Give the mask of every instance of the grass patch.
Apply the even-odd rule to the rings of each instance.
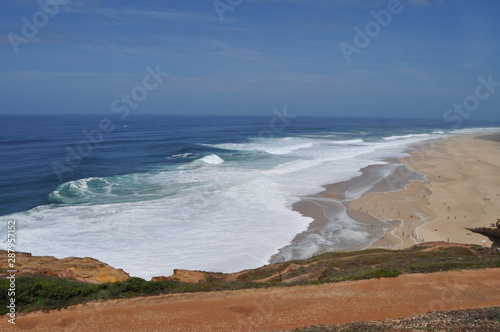
[[[377,270],[365,274],[354,280],[362,279],[383,278],[391,278],[399,276],[401,272],[395,269],[390,269],[385,268]]]

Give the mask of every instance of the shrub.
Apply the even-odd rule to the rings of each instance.
[[[382,268],[384,269],[379,269],[365,274],[358,277],[357,277],[352,278],[356,280],[362,279],[381,278],[389,278],[396,277],[400,275],[400,271],[393,269]]]

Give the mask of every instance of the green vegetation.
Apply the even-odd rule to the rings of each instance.
[[[264,283],[238,282],[229,283],[209,282],[196,284],[192,283],[184,283],[176,281],[162,281],[154,282],[134,277],[122,282],[99,284],[89,284],[52,276],[34,275],[27,275],[16,278],[16,306],[17,312],[41,310],[46,311],[65,308],[72,305],[93,301],[163,294],[191,292],[204,292],[216,290],[226,290],[265,287],[270,285]],[[0,282],[1,293],[0,298],[1,303],[8,303],[7,292],[10,281],[3,278]],[[0,314],[7,314],[7,308],[3,305],[0,310]]]
[[[313,257],[307,260],[282,263],[265,266],[243,274],[235,281],[225,281],[215,275],[206,281],[195,284],[168,280],[154,282],[132,277],[127,281],[103,284],[88,284],[60,278],[38,275],[27,275],[16,277],[16,312],[26,311],[60,309],[71,305],[93,301],[173,293],[218,291],[251,288],[281,287],[299,285],[318,285],[324,283],[376,278],[396,277],[401,274],[418,273],[427,273],[452,270],[500,267],[500,254],[494,251],[483,249],[478,246],[441,248],[432,250],[425,250],[426,246],[421,245],[408,250],[394,251],[377,249],[358,252],[327,253]],[[9,280],[3,278],[0,282],[0,303],[7,303],[8,299]],[[5,314],[7,310],[6,306],[1,306],[0,314]]]

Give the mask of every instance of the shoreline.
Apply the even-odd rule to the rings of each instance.
[[[361,169],[361,175],[346,181],[323,186],[325,190],[317,194],[303,197],[293,205],[293,210],[313,219],[306,231],[296,235],[289,245],[281,248],[269,261],[275,263],[285,260],[306,258],[327,251],[350,251],[379,248],[390,249],[404,249],[423,242],[435,241],[474,244],[491,246],[491,241],[482,235],[470,232],[464,227],[487,227],[500,216],[500,178],[495,174],[500,174],[500,133],[452,136],[438,141],[423,141],[410,146],[406,151],[409,156],[394,160],[385,160],[386,165],[371,165]],[[365,233],[366,239],[347,243],[328,243],[329,237],[334,238],[333,234],[344,231],[342,222],[353,222],[352,228]]]
[[[305,259],[317,254],[332,251],[354,251],[366,249],[384,235],[385,230],[393,227],[393,222],[381,220],[367,213],[360,208],[353,209],[349,204],[353,201],[370,193],[387,191],[391,189],[388,184],[392,174],[402,172],[408,175],[408,179],[396,184],[397,189],[402,189],[416,179],[424,180],[420,174],[410,171],[407,166],[396,160],[384,164],[370,165],[360,169],[361,174],[349,180],[323,186],[325,190],[316,194],[302,197],[300,201],[293,205],[293,210],[313,219],[307,230],[296,235],[290,244],[279,249],[277,254],[272,256],[269,263],[277,263],[297,259]],[[351,243],[346,243],[342,240],[347,237],[351,239]],[[389,171],[388,177],[380,176]]]

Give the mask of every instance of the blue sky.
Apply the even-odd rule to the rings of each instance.
[[[375,21],[371,12],[388,11],[391,1],[366,0],[219,0],[219,8],[226,8],[222,21],[212,0],[158,1],[102,0],[52,0],[52,6],[44,12],[38,1],[11,0],[2,2],[0,13],[0,114],[15,113],[108,114],[114,101],[135,88],[139,94],[148,67],[170,73],[158,86],[148,91],[131,111],[138,114],[245,114],[268,115],[274,107],[287,106],[291,113],[305,115],[442,118],[446,111],[475,93],[480,76],[500,83],[500,2],[493,0],[400,0],[401,13],[392,13],[387,25],[372,31],[369,44],[352,54],[349,64],[340,46],[342,42],[355,46],[355,26],[363,30]],[[468,119],[500,119],[500,85],[491,91],[482,88],[480,103],[469,114]],[[23,26],[36,20],[39,27],[36,33]]]

